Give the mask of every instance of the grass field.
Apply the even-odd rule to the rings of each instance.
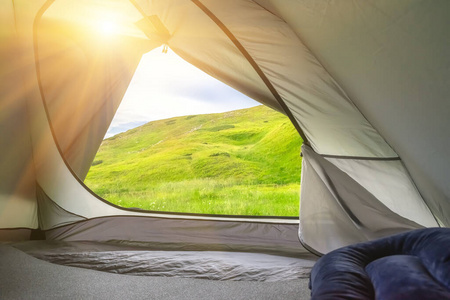
[[[85,183],[95,192],[112,203],[125,207],[135,207],[148,210],[216,214],[245,215],[298,216],[301,162],[299,154],[302,141],[287,117],[266,107],[258,106],[253,108],[217,114],[186,116],[151,122],[144,125],[104,140],[88,174]]]

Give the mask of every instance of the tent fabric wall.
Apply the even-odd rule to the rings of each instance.
[[[288,223],[281,220],[277,222],[257,222],[228,219],[209,219],[199,220],[184,218],[175,219],[144,216],[107,216],[109,217],[94,218],[59,227],[46,231],[46,238],[50,240],[71,242],[72,241],[87,241],[110,242],[144,247],[153,249],[180,250],[236,251],[241,252],[255,252],[293,256],[310,256],[309,252],[300,245],[297,234],[298,222]]]
[[[448,119],[450,111],[448,72],[450,46],[445,28],[449,27],[449,2],[383,1],[376,2],[324,1],[231,0],[109,1],[18,1],[2,4],[1,57],[1,126],[8,129],[1,137],[0,228],[38,228],[37,184],[42,190],[38,198],[56,205],[44,206],[38,211],[42,230],[54,230],[68,223],[81,224],[73,215],[88,219],[118,216],[159,218],[181,220],[181,216],[120,209],[92,194],[80,181],[86,173],[141,55],[164,42],[183,58],[204,71],[266,105],[288,114],[305,134],[312,148],[305,147],[305,168],[302,176],[301,225],[303,242],[322,253],[342,245],[424,226],[449,225],[450,191],[447,182],[450,161],[444,158],[450,145]],[[155,15],[171,35],[163,40],[159,34],[153,41],[146,32],[124,32],[126,42],[121,47],[105,48],[105,44],[75,38],[70,31],[51,32],[55,24],[82,29],[90,12],[112,9],[123,14],[130,14],[132,24]],[[277,224],[276,218],[266,221],[236,217],[235,221]],[[59,70],[56,66],[70,62],[71,70]],[[202,222],[210,216],[188,216]],[[90,85],[90,76],[95,76],[98,86]],[[92,60],[101,55],[97,70]],[[114,50],[112,56],[97,54]],[[235,37],[233,42],[221,26]],[[81,13],[84,6],[88,7],[86,14]],[[204,6],[214,17],[205,13]]]
[[[315,151],[322,154],[330,154],[350,156],[385,157],[397,156],[358,111],[339,86],[283,20],[270,13],[251,1],[202,1],[233,34],[256,62],[286,104],[305,134]],[[231,9],[234,13],[228,13]],[[333,135],[333,139],[328,138]]]
[[[436,219],[434,218],[429,209],[422,199],[403,164],[400,159],[368,159],[329,157],[324,156],[324,159],[330,162],[337,167],[364,188],[394,213],[428,227],[438,226]],[[398,201],[398,199],[408,199],[408,201]]]
[[[446,159],[450,146],[448,118],[450,111],[450,81],[449,77],[450,47],[447,29],[450,25],[450,2],[445,0],[431,1],[371,1],[367,2],[355,1],[298,1],[256,0],[259,4],[285,20],[346,92],[368,120],[400,156],[420,192],[432,211],[444,226],[450,226],[450,187],[448,183],[450,160]]]
[[[19,241],[26,241],[30,240],[32,234],[32,230],[27,228],[20,228],[6,229],[2,228],[1,230],[0,228],[0,242],[8,241],[9,242],[14,241],[12,242]]]
[[[38,185],[37,190],[38,213],[39,227],[40,229],[50,228],[56,224],[62,226],[65,224],[69,224],[81,221],[86,220],[86,218],[75,214],[65,210],[50,199],[49,198],[42,189]]]
[[[33,157],[30,138],[30,128],[28,118],[29,111],[26,104],[26,99],[33,96],[33,84],[35,80],[35,73],[32,73],[33,61],[29,47],[33,44],[30,33],[31,25],[28,31],[23,28],[17,27],[17,23],[26,23],[29,17],[32,24],[32,17],[41,4],[37,0],[23,11],[23,17],[15,15],[15,8],[10,2],[2,4],[0,15],[0,58],[1,62],[0,73],[0,124],[1,128],[0,139],[0,228],[38,228],[37,207],[35,195],[35,175]],[[22,235],[22,230],[15,229],[8,233],[8,237],[17,233],[20,238],[29,234]]]
[[[380,189],[393,196],[406,185],[411,184],[407,181],[403,183],[395,177],[395,182],[388,184],[382,181],[372,180],[367,190],[365,185],[360,185],[365,179],[354,178],[327,159],[317,154],[309,147],[305,145],[302,148],[303,158],[302,165],[302,199],[307,201],[301,201],[299,235],[304,245],[320,253],[327,253],[337,248],[348,245],[418,228],[423,228],[423,224],[430,227],[439,226],[427,207],[420,201],[416,203],[412,201],[406,207],[393,207],[391,203],[383,203],[383,197],[376,197]],[[364,169],[355,171],[375,178],[383,175],[379,173],[377,167],[370,170]],[[386,172],[393,174],[397,165],[385,167]],[[351,163],[357,168],[362,165],[359,161],[356,165],[352,160]],[[380,162],[371,160],[368,164],[373,165]],[[410,220],[419,220],[414,222]]]

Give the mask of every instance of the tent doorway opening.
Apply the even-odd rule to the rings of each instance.
[[[302,141],[288,117],[256,102],[218,81],[189,64],[172,52],[165,53],[158,48],[143,56],[124,97],[94,160],[85,180],[85,184],[98,195],[116,205],[154,211],[207,214],[238,215],[298,216],[301,161],[299,150]]]

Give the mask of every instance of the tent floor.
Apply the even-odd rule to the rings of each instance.
[[[286,281],[270,282],[238,281],[221,281],[197,279],[171,277],[135,276],[109,273],[79,268],[58,265],[40,260],[8,245],[0,245],[0,299],[109,299],[180,299],[310,299],[307,278]]]
[[[154,276],[205,279],[213,280],[254,281],[263,281],[267,282],[286,281],[309,277],[310,272],[317,258],[309,253],[299,253],[296,257],[250,252],[192,250],[186,251],[172,250],[162,247],[148,246],[110,242],[76,241],[54,241],[40,240],[22,242],[11,244],[16,248],[39,259],[61,265],[83,268],[119,274],[124,274],[140,276]]]

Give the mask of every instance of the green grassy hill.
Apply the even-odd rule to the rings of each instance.
[[[104,140],[85,181],[92,190],[112,203],[125,207],[137,207],[149,210],[216,214],[298,216],[301,162],[300,153],[301,139],[287,117],[264,106],[257,107],[217,114],[195,115],[154,121]]]

